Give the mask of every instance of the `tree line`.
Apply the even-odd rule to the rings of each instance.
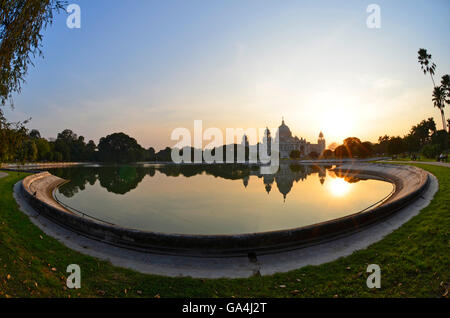
[[[326,158],[367,158],[375,156],[396,156],[401,154],[411,157],[418,157],[422,155],[427,158],[436,158],[443,153],[447,153],[450,143],[450,135],[444,130],[437,130],[435,122],[433,118],[429,118],[415,125],[410,129],[409,133],[402,137],[398,136],[380,136],[377,143],[372,143],[368,141],[362,142],[359,138],[353,137],[346,138],[342,144],[333,149],[329,149],[325,150],[321,157]]]
[[[172,149],[168,147],[156,153],[153,147],[145,149],[133,138],[121,132],[109,135],[100,139],[98,145],[92,140],[86,141],[84,137],[78,135],[68,128],[57,134],[57,139],[51,140],[44,139],[38,130],[33,129],[29,131],[25,126],[28,122],[8,123],[0,111],[0,162],[18,163],[33,162],[86,162],[123,163],[153,161],[172,162]],[[311,153],[306,157],[310,159],[325,158],[366,158],[376,156],[393,156],[403,154],[411,156],[418,156],[422,155],[428,158],[435,158],[441,154],[447,152],[450,144],[449,135],[445,130],[437,130],[434,118],[429,118],[411,127],[409,133],[402,137],[398,136],[380,136],[377,143],[362,141],[356,137],[346,138],[342,144],[337,146],[333,149],[327,149],[321,154]],[[186,151],[190,151],[190,156],[193,161],[196,152],[203,156],[202,150],[186,147],[179,150],[181,156]],[[222,145],[223,159],[225,163],[230,148]],[[291,159],[300,159],[300,152],[295,150],[291,152]],[[236,160],[240,145],[234,144],[234,159]],[[245,148],[245,159],[249,160],[249,147]],[[217,148],[205,150],[213,156]]]
[[[117,133],[101,138],[97,146],[93,140],[86,141],[83,136],[79,136],[70,129],[66,129],[57,135],[57,138],[53,140],[48,140],[42,137],[39,131],[34,129],[29,132],[24,125],[28,122],[12,123],[8,123],[0,111],[0,162],[9,163],[42,162],[99,162],[122,163],[144,161],[155,161],[155,152],[153,148],[145,149],[137,143],[135,139],[130,137],[123,133]]]

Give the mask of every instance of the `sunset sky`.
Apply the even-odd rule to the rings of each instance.
[[[432,80],[422,73],[417,61],[417,50],[422,47],[428,49],[437,65],[436,80],[450,72],[450,44],[448,40],[450,5],[449,0],[367,1],[214,0],[154,1],[84,0],[68,2],[80,4],[82,12],[82,27],[78,30],[66,28],[66,15],[62,13],[45,33],[43,44],[44,59],[34,58],[35,67],[30,69],[22,94],[14,97],[15,109],[6,111],[8,119],[16,121],[32,117],[29,128],[37,128],[44,137],[53,137],[66,128],[95,141],[110,133],[122,131],[136,138],[141,145],[158,149],[176,144],[169,139],[173,129],[179,127],[193,128],[193,120],[202,119],[205,127],[232,128],[278,127],[283,116],[294,134],[315,143],[320,130],[324,132],[327,143],[338,142],[349,136],[357,136],[364,140],[376,141],[381,134],[404,135],[412,125],[428,117],[434,117],[438,128],[442,126],[439,112],[431,103]],[[381,6],[381,29],[368,29],[366,8],[371,2]]]

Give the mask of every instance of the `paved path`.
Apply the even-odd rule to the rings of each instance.
[[[27,177],[26,180],[30,180],[29,188],[29,192],[34,195],[40,200],[56,208],[64,211],[69,213],[73,213],[68,210],[60,205],[54,198],[52,191],[60,185],[66,182],[66,180],[53,175],[47,172],[37,174]],[[45,177],[35,177],[38,176],[43,176]]]
[[[0,172],[0,178],[2,178],[6,176],[7,176],[7,174],[3,172]]]
[[[410,163],[425,164],[437,166],[447,167],[450,168],[450,163],[436,162],[431,162],[413,161],[386,161],[384,162],[391,163]]]

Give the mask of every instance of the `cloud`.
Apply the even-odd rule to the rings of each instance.
[[[403,84],[403,81],[397,79],[389,78],[382,78],[375,80],[372,85],[374,89],[389,89],[399,87]]]

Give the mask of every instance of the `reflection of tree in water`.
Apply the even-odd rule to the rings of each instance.
[[[346,182],[351,183],[356,183],[362,180],[364,180],[357,176],[357,174],[353,171],[337,170],[333,172],[334,177],[343,178]]]
[[[85,189],[86,184],[94,185],[97,179],[94,168],[77,167],[73,167],[69,168],[64,168],[52,169],[48,172],[67,180],[71,181],[59,188],[59,192],[68,197],[72,197],[79,191]]]
[[[94,185],[97,179],[100,181],[100,185],[108,191],[118,194],[124,194],[136,188],[143,179],[146,174],[150,175],[152,178],[155,174],[155,167],[149,167],[145,168],[140,166],[108,166],[106,167],[97,167],[93,168],[89,167],[84,167],[57,169],[51,169],[51,173],[65,179],[70,180],[70,182],[59,188],[60,193],[67,197],[71,197],[79,191],[84,190],[87,183]]]
[[[99,176],[100,185],[105,188],[110,192],[117,194],[125,194],[130,191],[136,188],[143,179],[147,172],[147,168],[136,166],[121,166],[119,167],[106,167],[99,170]]]
[[[271,192],[274,181],[279,191],[285,198],[291,190],[294,183],[306,179],[309,175],[318,173],[319,181],[323,184],[326,177],[326,172],[331,166],[282,165],[280,167],[277,173],[270,175],[261,175],[258,166],[254,166],[234,164],[228,165],[169,165],[147,166],[132,165],[122,166],[82,167],[51,169],[51,173],[60,177],[72,181],[62,186],[59,190],[65,197],[72,197],[79,191],[85,189],[86,184],[94,185],[97,179],[100,185],[108,191],[118,194],[124,194],[136,188],[146,175],[154,178],[156,170],[169,177],[176,177],[180,176],[189,177],[205,174],[231,180],[242,180],[244,185],[247,186],[252,175],[262,179],[267,193]],[[356,178],[349,177],[345,179],[349,182],[357,182]]]
[[[223,165],[170,165],[158,166],[156,169],[160,172],[168,176],[176,177],[181,175],[187,177],[204,174],[203,173],[217,177],[220,177],[225,179],[238,180],[250,175],[251,171],[259,171],[259,166],[253,166],[234,164],[227,165]]]

